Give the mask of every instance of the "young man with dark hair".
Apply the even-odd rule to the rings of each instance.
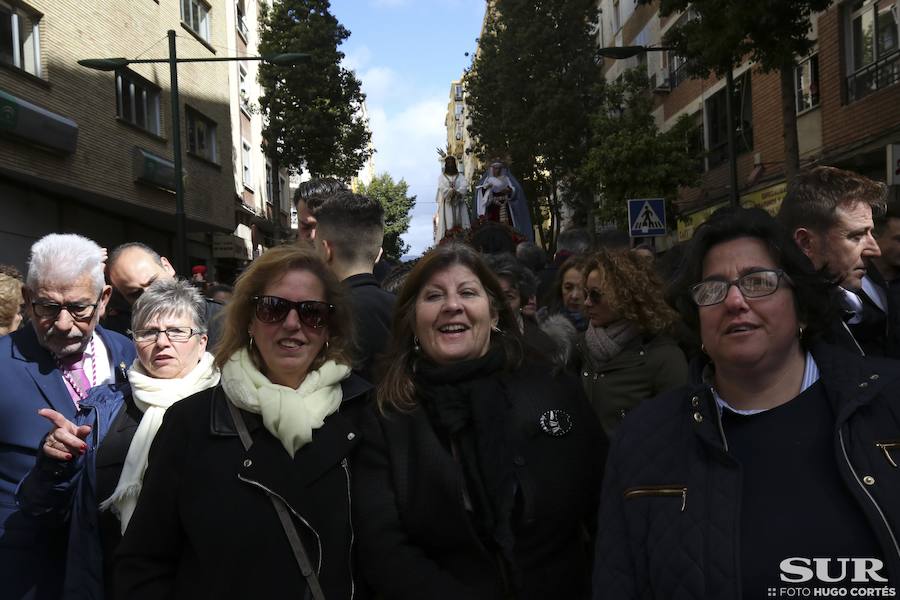
[[[831,341],[863,354],[885,355],[887,345],[886,304],[877,292],[876,287],[866,275],[869,260],[882,254],[873,236],[873,216],[878,216],[884,212],[887,189],[886,185],[852,172],[832,167],[819,166],[799,174],[789,186],[777,217],[790,233],[798,247],[808,256],[814,267],[826,273],[839,287],[834,299],[835,307],[841,312],[842,320],[834,325]]]
[[[381,246],[384,235],[384,209],[376,199],[346,191],[339,191],[323,197],[315,211],[316,227],[313,243],[318,252],[338,278],[346,285],[351,299],[355,325],[358,350],[357,357],[357,368],[361,374],[371,380],[375,379],[374,365],[376,358],[386,347],[389,336],[395,297],[381,288],[373,273],[374,266],[382,252]]]
[[[310,240],[314,238],[317,222],[315,213],[326,197],[339,192],[348,191],[347,186],[337,179],[331,178],[314,178],[299,184],[293,198],[298,218],[298,238]]]

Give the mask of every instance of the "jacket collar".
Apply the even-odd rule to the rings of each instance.
[[[374,286],[380,288],[380,284],[377,278],[371,273],[359,273],[348,277],[343,280],[343,283],[347,286],[351,288],[366,286]]]
[[[868,404],[888,387],[898,385],[900,377],[900,369],[894,361],[878,357],[868,357],[864,358],[832,345],[821,343],[813,346],[811,350],[814,358],[819,366],[820,378],[824,384],[825,393],[831,403],[839,426],[858,408]]]

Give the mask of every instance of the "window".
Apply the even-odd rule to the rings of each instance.
[[[854,2],[850,5],[848,13],[848,64],[851,71],[847,78],[848,101],[853,101],[863,97],[872,92],[900,81],[900,28],[898,28],[898,11],[897,0],[865,0]]]
[[[454,84],[454,100],[459,101],[463,100],[463,88],[462,84]]]
[[[121,119],[154,134],[159,135],[161,131],[160,116],[160,89],[130,70],[123,69],[116,72],[116,84],[117,116]]]
[[[188,145],[188,151],[194,155],[212,162],[217,162],[217,154],[216,135],[217,127],[216,123],[192,109],[188,107],[186,114]]]
[[[246,9],[244,0],[237,0],[235,4],[236,8],[236,24],[238,32],[243,36],[246,41],[249,32],[246,15]]]
[[[0,1],[0,62],[10,65],[36,76],[40,77],[40,54],[38,16]]]
[[[268,204],[274,204],[275,192],[274,186],[273,171],[272,166],[270,162],[266,161],[265,169],[266,171],[266,200]]]
[[[726,91],[724,87],[705,101],[708,168],[713,168],[725,162],[728,158],[727,144],[728,126],[726,112]],[[741,76],[735,78],[732,105],[734,121],[736,152],[741,153],[753,148],[753,127],[752,118],[750,73],[746,72]]]
[[[458,121],[462,120],[464,112],[464,106],[462,102],[456,102],[454,108],[454,112],[455,120]]]
[[[238,63],[239,83],[239,100],[241,109],[249,113],[250,108],[249,101],[249,96],[247,88],[247,66],[246,61],[241,61]]]
[[[181,16],[182,20],[190,29],[204,40],[208,42],[210,38],[209,21],[209,6],[200,0],[181,0]]]
[[[799,64],[795,69],[795,84],[797,111],[799,113],[818,106],[819,102],[819,88],[818,55],[814,54]]]
[[[245,140],[242,140],[242,182],[245,187],[252,189],[252,175],[251,152],[251,144]]]

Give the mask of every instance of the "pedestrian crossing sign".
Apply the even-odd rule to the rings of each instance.
[[[630,232],[630,237],[647,237],[664,236],[666,232],[665,202],[663,198],[656,198],[652,199],[627,199],[629,216]]]

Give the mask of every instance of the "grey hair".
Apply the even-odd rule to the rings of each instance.
[[[133,306],[131,326],[132,330],[143,329],[148,322],[155,317],[188,315],[194,324],[193,328],[205,333],[207,329],[205,300],[198,290],[188,281],[174,279],[170,280],[158,280],[151,284],[141,295]]]
[[[97,243],[83,236],[75,234],[48,234],[32,245],[25,285],[30,289],[35,291],[42,284],[71,284],[84,275],[89,275],[96,294],[100,294],[105,284],[103,269],[104,252]]]

